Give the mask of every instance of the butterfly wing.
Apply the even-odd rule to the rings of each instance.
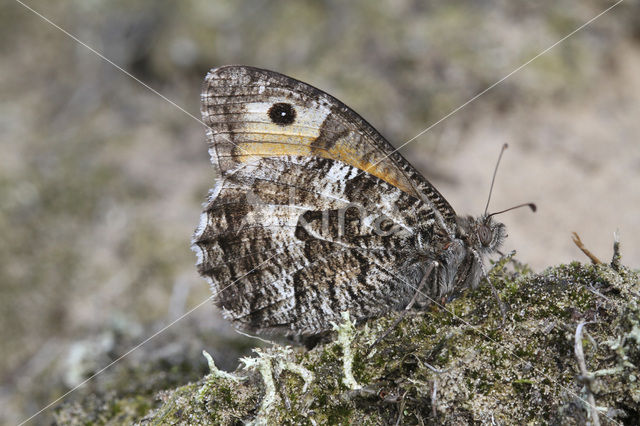
[[[258,332],[277,331],[289,334],[312,335],[329,329],[332,321],[339,321],[341,311],[349,310],[356,319],[376,316],[391,308],[404,304],[412,294],[410,285],[416,284],[408,273],[419,240],[432,240],[436,213],[450,221],[456,215],[443,197],[366,122],[342,103],[313,87],[273,72],[246,67],[223,67],[210,72],[206,79],[202,97],[202,115],[206,125],[212,159],[220,175],[206,205],[193,241],[200,273],[210,282],[217,304],[237,327]],[[417,190],[428,197],[428,203],[416,195]]]
[[[276,72],[243,66],[225,66],[210,71],[205,80],[201,100],[201,110],[204,123],[208,126],[207,136],[210,146],[212,159],[222,175],[244,162],[251,161],[258,157],[293,155],[313,156],[337,160],[373,175],[418,198],[416,190],[420,190],[447,221],[455,222],[455,212],[441,194],[368,123],[356,113],[337,99],[312,86]],[[274,122],[274,116],[287,112],[273,106],[289,105],[293,112],[292,122]]]

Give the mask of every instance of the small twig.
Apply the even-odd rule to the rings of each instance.
[[[546,335],[548,335],[556,326],[556,322],[552,320],[551,321],[551,322],[546,325],[543,330],[543,334]]]
[[[406,403],[405,397],[408,392],[407,390],[402,396],[400,400],[399,407],[399,413],[398,418],[396,422],[396,426],[398,426],[403,423],[402,422],[403,414]]]
[[[432,394],[431,395],[431,401],[432,415],[435,422],[437,419],[437,406],[436,408],[437,402],[437,396],[438,382],[437,378],[434,378]]]
[[[408,356],[412,356],[416,361],[419,364],[420,368],[425,368],[425,367],[429,369],[435,373],[440,374],[444,373],[450,370],[452,368],[440,369],[439,369],[426,362],[419,358],[417,354],[413,353],[409,354],[408,355]]]
[[[501,315],[501,325],[504,325],[506,321],[506,317],[507,311],[505,306],[501,299],[497,290],[495,287],[487,277],[487,281],[489,282],[493,297],[494,297],[498,305]]]
[[[250,334],[237,329],[234,329],[235,332],[246,337],[260,341],[264,343],[272,346],[276,346],[276,342],[261,337]]]
[[[609,302],[611,301],[610,299],[595,289],[592,284],[590,284],[585,288],[589,291],[595,295]]]
[[[614,270],[619,271],[620,267],[621,258],[620,249],[620,242],[619,235],[618,231],[615,231],[614,234],[613,255],[611,263],[611,266]]]
[[[432,366],[428,363],[426,362],[422,362],[422,365],[425,366],[431,370],[436,373],[441,374],[451,369],[447,368],[449,369],[438,369]]]
[[[287,393],[282,391],[277,392],[279,393],[284,402],[286,410],[291,410],[291,403],[289,397]]]
[[[572,239],[576,246],[591,260],[593,264],[602,264],[602,262],[585,247],[580,238],[576,232],[572,232]]]
[[[582,377],[584,381],[587,394],[587,400],[593,423],[594,426],[600,426],[597,408],[595,404],[595,398],[590,388],[593,377],[587,370],[582,343],[582,339],[583,329],[587,322],[580,322],[576,330],[574,351]]]
[[[367,398],[379,394],[381,388],[381,384],[372,384],[367,386],[357,389],[345,391],[342,396],[345,401],[350,401],[358,397],[362,397]]]

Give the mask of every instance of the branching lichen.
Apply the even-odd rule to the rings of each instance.
[[[255,358],[245,357],[240,360],[244,365],[244,370],[255,370],[259,372],[262,378],[264,384],[265,390],[260,407],[256,416],[250,424],[259,425],[268,424],[268,418],[270,414],[275,408],[278,398],[276,391],[276,387],[273,378],[271,360],[272,356],[257,348],[253,350],[259,355]]]
[[[280,375],[280,371],[286,370],[298,375],[303,379],[304,383],[302,390],[303,393],[307,391],[308,387],[312,384],[315,378],[314,374],[309,370],[303,366],[294,362],[290,360],[290,356],[293,351],[291,347],[283,347],[282,352],[283,356],[276,359],[278,360],[276,370],[278,376]]]
[[[246,379],[234,374],[223,371],[218,369],[211,355],[206,350],[202,350],[203,355],[207,360],[210,372],[203,380],[205,382],[200,389],[198,399],[202,402],[210,391],[212,386],[215,386],[215,383],[220,380],[227,380],[236,383]]]
[[[334,330],[337,331],[337,342],[342,348],[343,373],[344,375],[342,382],[348,389],[353,390],[360,389],[361,387],[358,383],[353,375],[353,355],[351,346],[356,332],[355,325],[351,320],[348,312],[343,312],[342,317],[343,321],[340,325],[334,324]]]

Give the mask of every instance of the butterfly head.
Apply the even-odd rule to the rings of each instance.
[[[494,221],[493,216],[523,207],[528,207],[534,212],[538,209],[534,203],[523,203],[510,208],[489,214],[484,214],[476,219],[469,217],[466,222],[461,223],[459,222],[459,226],[467,232],[475,235],[475,241],[468,241],[470,247],[473,247],[481,253],[486,254],[496,251],[501,245],[506,235],[505,226],[501,223]]]
[[[501,246],[506,236],[506,229],[503,223],[495,221],[491,216],[483,215],[476,218],[469,216],[464,217],[460,216],[457,217],[457,223],[455,239],[467,248],[469,255],[478,259],[497,251]]]
[[[472,220],[472,227],[471,231],[474,242],[471,246],[475,248],[481,253],[486,254],[496,251],[502,244],[506,235],[505,226],[501,223],[493,220],[491,216],[486,216],[484,215],[476,219]]]

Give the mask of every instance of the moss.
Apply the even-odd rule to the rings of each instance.
[[[504,319],[488,286],[469,291],[447,305],[408,315],[390,335],[369,352],[370,345],[397,317],[397,313],[358,326],[340,325],[340,331],[348,330],[348,338],[326,342],[307,352],[277,345],[257,351],[257,357],[244,359],[245,366],[232,373],[238,380],[207,376],[195,383],[159,393],[159,405],[141,399],[133,409],[123,406],[136,401],[113,398],[112,411],[101,410],[99,414],[84,412],[83,420],[100,418],[102,423],[129,413],[127,419],[143,419],[151,423],[212,423],[231,424],[239,422],[299,424],[347,423],[376,424],[395,422],[400,418],[409,423],[432,422],[451,424],[497,421],[506,423],[559,422],[579,423],[587,419],[586,393],[574,355],[574,335],[578,322],[589,321],[583,344],[597,405],[606,409],[602,419],[619,421],[640,413],[640,348],[640,310],[636,301],[640,287],[637,273],[624,268],[616,271],[604,265],[593,266],[574,263],[548,269],[539,275],[526,274],[520,265],[496,278],[494,284],[507,308]],[[351,364],[354,377],[360,387],[345,387],[345,352],[353,353]],[[72,418],[72,411],[66,409],[59,413],[59,420]]]

